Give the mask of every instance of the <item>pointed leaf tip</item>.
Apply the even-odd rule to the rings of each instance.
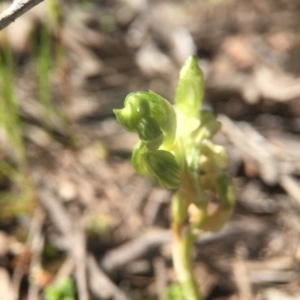
[[[204,95],[204,88],[203,75],[201,70],[198,64],[196,56],[190,56],[186,61],[181,69],[179,79],[176,90],[175,102],[179,112],[190,118],[199,118],[199,110],[201,106]]]
[[[195,56],[192,56],[188,57],[181,69],[180,72],[180,78],[198,78],[202,80],[203,75],[201,70],[198,64],[197,58]]]

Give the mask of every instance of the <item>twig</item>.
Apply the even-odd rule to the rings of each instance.
[[[233,262],[233,270],[235,281],[237,285],[239,294],[239,299],[244,300],[249,300],[253,299],[252,294],[251,285],[249,281],[249,277],[243,260],[242,259],[238,259]]]
[[[156,248],[161,245],[167,243],[171,241],[171,235],[169,230],[152,230],[147,232],[133,240],[126,243],[108,252],[104,257],[101,262],[101,264],[105,271],[109,273],[113,273],[117,269],[122,267],[132,261],[138,258],[143,256],[151,250]]]
[[[30,265],[30,273],[34,280],[31,280],[30,283],[28,295],[28,299],[34,300],[39,298],[39,293],[40,287],[36,279],[36,274],[37,270],[41,269],[41,254],[43,250],[44,244],[43,228],[45,219],[45,213],[39,206],[36,210],[30,225],[29,235],[28,238],[27,243],[30,248],[32,255]]]
[[[49,186],[44,186],[44,188],[39,191],[39,196],[43,205],[49,213],[50,217],[57,227],[61,232],[64,236],[67,241],[68,248],[67,250],[71,256],[74,260],[75,264],[75,275],[78,289],[79,299],[82,300],[87,300],[88,298],[87,278],[86,273],[86,261],[85,236],[83,230],[81,230],[80,225],[73,220],[64,207],[64,206],[57,201],[48,190],[49,190]]]
[[[16,266],[16,267],[13,272],[11,282],[12,280],[12,286],[15,293],[15,298],[13,299],[19,299],[19,295],[21,283],[23,278],[25,274],[25,270],[19,266]]]
[[[0,30],[4,29],[6,27],[16,20],[19,17],[40,3],[44,1],[42,0],[14,0],[12,4],[5,10],[0,14]]]
[[[222,131],[234,145],[238,147],[245,157],[249,157],[258,164],[261,177],[267,183],[272,184],[279,183],[291,198],[295,199],[299,205],[300,203],[300,193],[299,182],[292,175],[287,173],[284,169],[284,165],[280,162],[283,161],[279,152],[273,150],[268,140],[267,140],[262,136],[249,124],[244,124],[243,129],[241,127],[229,118],[223,115],[218,116],[222,124]],[[297,143],[292,147],[298,147]]]
[[[72,258],[70,254],[66,257],[66,259],[65,260],[60,267],[57,273],[56,273],[54,278],[53,281],[56,282],[61,278],[66,277],[70,277],[73,272],[73,271],[75,267],[74,259]]]
[[[251,284],[262,284],[266,285],[267,284],[278,283],[285,284],[293,282],[295,282],[300,279],[299,278],[297,274],[297,272],[288,270],[261,270],[257,271],[253,271],[249,272],[249,276]]]
[[[167,285],[167,272],[165,262],[163,258],[159,257],[160,258],[156,258],[154,262],[154,270],[156,282],[156,286],[157,294],[159,300],[165,300],[165,297],[164,292],[166,291]]]
[[[280,185],[284,188],[288,195],[296,201],[299,206],[300,203],[300,192],[299,181],[295,179],[295,178],[288,174],[282,174],[280,177]]]
[[[85,234],[83,230],[77,224],[74,229],[73,237],[71,238],[72,242],[72,243],[69,250],[73,256],[75,261],[75,276],[77,284],[79,297],[80,300],[87,300],[89,299],[87,282],[86,261],[87,260],[86,245]],[[76,247],[73,246],[76,245]]]
[[[249,300],[253,299],[252,291],[252,287],[250,282],[249,279],[249,273],[248,275],[247,269],[245,265],[245,257],[247,253],[247,251],[243,243],[237,243],[235,251],[235,255],[236,257],[234,260],[232,265],[234,278],[237,286],[239,297],[240,300]]]
[[[75,265],[76,277],[79,295],[79,299],[83,300],[88,298],[86,271],[86,267],[88,268],[89,276],[89,282],[90,288],[94,295],[98,296],[102,299],[107,299],[113,297],[117,300],[129,300],[126,295],[122,292],[98,266],[94,258],[90,255],[86,253],[85,244],[86,244],[84,232],[75,220],[72,219],[63,205],[52,196],[51,188],[44,183],[44,186],[39,189],[39,196],[42,203],[48,212],[51,219],[63,236],[67,241],[65,244],[68,252]]]
[[[90,275],[90,287],[94,295],[102,299],[111,299],[113,296],[113,299],[118,300],[129,300],[129,299],[122,290],[118,288],[118,286],[113,283],[109,278],[99,267],[95,259],[92,255],[89,255],[87,259],[88,268]]]
[[[222,131],[228,138],[242,153],[244,157],[249,158],[257,164],[261,177],[265,182],[269,184],[273,184],[277,183],[279,174],[278,165],[275,157],[271,151],[268,141],[261,135],[249,124],[243,123],[243,128],[226,116],[221,114],[218,118],[222,125]]]
[[[123,268],[131,262],[139,258],[144,257],[152,250],[157,248],[164,244],[171,243],[172,239],[171,232],[166,229],[158,229],[154,230],[151,230],[126,243],[107,252],[103,258],[100,264],[106,272],[110,274],[119,269]],[[259,236],[263,232],[264,232],[269,228],[263,223],[256,219],[254,220],[248,220],[231,222],[223,228],[220,232],[214,233],[205,233],[197,239],[196,244],[200,246],[210,243],[216,243],[221,241],[230,239],[236,241],[248,235]]]

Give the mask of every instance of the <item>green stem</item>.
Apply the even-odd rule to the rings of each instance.
[[[178,218],[173,215],[172,234],[173,232],[173,259],[174,267],[177,277],[182,289],[185,296],[185,300],[201,300],[203,299],[201,295],[195,279],[193,274],[191,256],[192,248],[196,237],[192,233],[191,228],[188,229],[186,233],[183,233],[183,222],[178,222]],[[179,200],[177,196],[173,198],[174,203]]]

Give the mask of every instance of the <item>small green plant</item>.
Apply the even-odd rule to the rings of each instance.
[[[19,115],[19,108],[18,103],[16,97],[15,84],[14,69],[12,53],[10,45],[6,37],[2,46],[2,54],[0,58],[0,95],[1,99],[0,104],[0,126],[3,128],[10,143],[13,147],[16,153],[16,159],[18,163],[24,167],[26,163],[25,150],[24,142],[22,132],[22,124]]]
[[[53,284],[50,285],[45,288],[45,300],[74,300],[76,299],[75,294],[75,287],[74,283],[71,278],[67,277],[63,277]]]
[[[164,297],[165,300],[184,300],[184,295],[181,286],[177,284],[172,284],[168,286],[165,292]]]
[[[29,213],[33,207],[32,202],[32,187],[28,178],[28,165],[26,155],[22,123],[19,112],[19,105],[16,98],[14,66],[12,51],[5,32],[5,38],[2,46],[0,60],[0,130],[2,130],[7,140],[9,145],[13,150],[10,163],[0,158],[0,176],[8,179],[15,184],[18,190],[11,192],[0,192],[0,217],[8,217],[23,212]]]
[[[32,50],[33,53],[36,57],[36,70],[38,94],[37,98],[40,104],[41,112],[41,119],[45,129],[50,129],[54,122],[54,120],[65,129],[68,126],[65,114],[62,108],[63,103],[59,105],[53,101],[53,98],[51,86],[51,76],[57,67],[61,65],[61,61],[66,59],[66,55],[64,46],[61,40],[62,23],[61,20],[61,11],[57,0],[49,0],[47,3],[47,15],[46,22],[42,25],[40,35],[40,41],[33,41]],[[63,87],[64,89],[66,84],[64,81]]]
[[[176,189],[173,197],[171,207],[173,243],[173,259],[175,271],[183,293],[186,300],[200,300],[202,296],[198,287],[192,271],[191,251],[196,238],[205,231],[217,231],[226,223],[231,214],[235,199],[234,191],[230,177],[225,172],[227,162],[225,150],[222,146],[213,143],[212,138],[220,129],[221,125],[212,113],[201,109],[204,92],[203,77],[196,58],[192,56],[187,59],[180,72],[180,76],[176,91],[174,107],[161,96],[151,91],[132,92],[126,97],[123,109],[114,109],[117,120],[128,131],[137,133],[140,140],[133,149],[132,160],[133,166],[138,173],[152,175],[163,188]],[[219,200],[218,206],[213,213],[209,212],[210,199],[212,195]]]
[[[45,128],[50,128],[50,117],[53,110],[53,105],[51,97],[51,91],[50,74],[52,66],[51,47],[51,37],[50,32],[48,26],[43,25],[41,29],[41,40],[38,49],[37,63],[37,67],[36,74],[37,72],[38,94],[38,99],[41,105],[41,119]]]

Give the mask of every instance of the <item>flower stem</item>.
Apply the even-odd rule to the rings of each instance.
[[[174,267],[177,277],[182,289],[185,296],[185,300],[201,300],[203,299],[198,288],[196,281],[194,277],[192,269],[191,254],[192,248],[195,240],[195,236],[192,233],[191,229],[189,228],[186,233],[183,233],[183,223],[174,221],[177,219],[173,217],[172,231],[173,237],[173,259]],[[175,199],[172,200],[176,201]]]

